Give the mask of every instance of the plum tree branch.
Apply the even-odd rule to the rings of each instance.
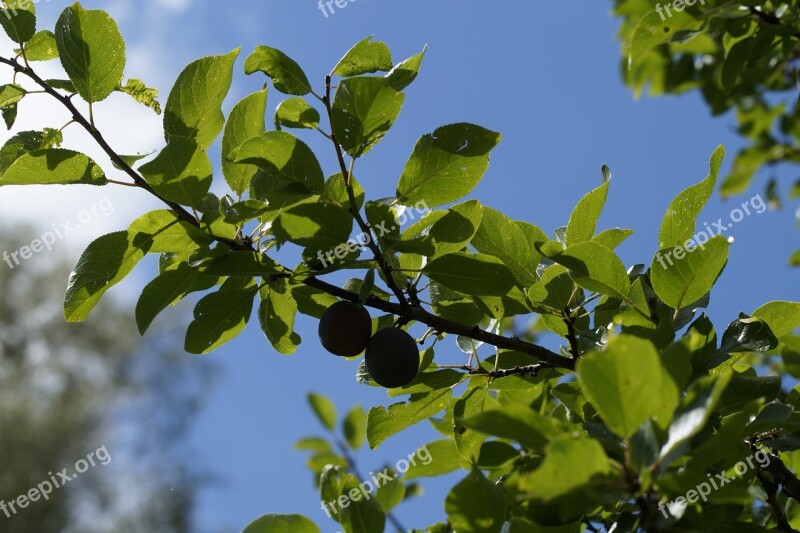
[[[777,529],[784,533],[796,533],[789,523],[777,498],[778,488],[779,484],[775,480],[770,480],[766,474],[761,470],[756,470],[756,476],[767,495],[767,503],[771,509],[777,525]]]
[[[483,330],[476,326],[469,326],[440,317],[420,307],[403,307],[402,305],[387,301],[371,295],[367,299],[364,305],[427,325],[439,332],[459,335],[477,340],[496,347],[527,354],[553,367],[573,371],[575,367],[575,361],[570,358],[564,357],[545,348],[513,337],[506,337]],[[303,279],[303,283],[327,293],[352,302],[359,302],[359,295],[314,277]]]
[[[325,92],[322,98],[327,114],[331,132],[330,138],[335,150],[350,204],[350,212],[364,234],[371,235],[369,226],[362,217],[355,198],[350,173],[345,162],[342,148],[336,137],[333,122],[333,113],[331,101],[331,76],[327,75],[325,79]],[[370,238],[368,245],[386,279],[387,284],[404,308],[408,307],[408,301],[405,295],[395,282],[391,270],[388,265],[381,249],[374,239]]]
[[[415,321],[425,324],[439,332],[459,335],[477,340],[496,347],[527,354],[552,367],[568,370],[574,370],[575,362],[569,358],[561,356],[543,347],[514,338],[509,338],[442,318],[426,310],[420,306],[409,306],[404,295],[394,283],[389,271],[387,275],[388,284],[403,297],[400,304],[387,301],[370,295],[364,305],[399,316],[408,321]],[[25,75],[64,106],[72,115],[72,119],[83,127],[95,140],[110,159],[131,178],[136,186],[154,196],[168,206],[178,218],[196,227],[201,226],[196,218],[182,206],[160,196],[145,180],[142,176],[120,157],[108,143],[102,135],[82,114],[71,101],[69,97],[58,92],[30,68],[14,60],[0,56],[0,64],[6,64],[13,68],[15,72]],[[359,302],[359,295],[312,276],[302,280],[302,283],[337,297],[354,302]],[[230,239],[212,235],[214,239],[234,250],[253,250],[252,246]],[[284,273],[275,277],[288,277],[293,274],[289,268]],[[385,265],[379,250],[380,264]],[[344,160],[339,146],[338,155]],[[357,219],[366,226],[359,214]]]

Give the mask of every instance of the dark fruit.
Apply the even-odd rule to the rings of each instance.
[[[321,343],[326,350],[335,355],[346,357],[351,357],[360,354],[365,348],[370,339],[372,332],[372,320],[366,309],[350,302],[344,301],[339,301],[328,308],[320,319],[318,331]]]
[[[367,369],[372,379],[381,386],[388,388],[403,387],[413,381],[419,371],[419,352],[415,341],[408,333],[401,329],[392,327],[379,330],[370,340],[366,347],[365,360]]]

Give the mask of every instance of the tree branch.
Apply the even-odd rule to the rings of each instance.
[[[518,338],[509,338],[483,330],[476,326],[471,327],[463,324],[445,319],[429,312],[421,307],[408,307],[404,308],[399,304],[386,301],[371,295],[367,299],[364,305],[425,324],[439,332],[459,335],[477,340],[496,347],[528,354],[553,367],[569,370],[575,370],[575,362],[571,359],[555,353],[543,347],[526,342]],[[349,301],[359,302],[359,295],[323,281],[315,277],[304,279],[303,283],[327,293]]]
[[[574,370],[575,364],[573,360],[559,355],[543,347],[523,341],[517,338],[509,338],[445,319],[429,312],[420,306],[409,306],[402,292],[395,286],[390,271],[384,270],[389,285],[401,299],[399,304],[383,300],[374,296],[370,295],[364,305],[399,316],[408,321],[416,321],[429,326],[437,331],[471,338],[499,348],[511,350],[530,355],[552,367],[568,370]],[[59,93],[31,69],[12,59],[0,57],[0,63],[11,66],[17,73],[22,73],[38,85],[48,94],[57,100],[72,114],[73,120],[89,132],[108,157],[132,179],[135,185],[165,203],[179,218],[196,227],[201,226],[196,218],[183,207],[162,197],[145,181],[143,177],[122,159],[110,146],[101,134],[81,113],[72,103],[70,98]],[[359,302],[359,295],[318,279],[313,276],[302,280],[303,284],[349,301]],[[253,250],[252,246],[234,240],[212,235],[214,239],[234,250]],[[289,277],[293,274],[289,268],[283,273],[273,277]],[[379,264],[386,266],[378,249]],[[341,147],[337,151],[342,163]],[[360,222],[366,226],[362,218]]]
[[[356,461],[349,448],[339,437],[335,432],[330,431],[333,440],[336,446],[344,457],[350,469],[357,479],[362,482],[366,479],[360,472]],[[399,520],[391,511],[386,511],[386,517],[394,526],[399,532],[408,531]],[[377,492],[378,487],[375,487]]]
[[[764,489],[767,495],[767,502],[776,521],[777,529],[784,533],[798,533],[791,526],[788,521],[779,502],[777,501],[778,483],[769,479],[767,475],[761,470],[756,470],[756,475],[760,483]]]
[[[577,335],[575,327],[575,319],[572,314],[568,304],[563,311],[563,320],[567,328],[567,338],[570,348],[570,352],[573,358],[574,359],[578,359],[580,355],[579,346],[577,340]]]
[[[325,106],[331,131],[330,139],[334,146],[337,158],[349,198],[351,214],[364,234],[371,235],[370,228],[361,215],[355,199],[350,173],[344,160],[342,149],[335,136],[333,122],[333,115],[331,103],[331,76],[327,75],[325,81],[325,93],[322,99]],[[408,306],[408,302],[404,294],[394,281],[391,270],[387,264],[382,251],[374,239],[370,238],[368,244],[386,279],[387,284],[404,308]]]
[[[770,453],[768,457],[770,460],[768,465],[762,469],[772,475],[774,482],[780,484],[786,494],[795,500],[800,501],[800,481],[790,469],[789,470],[777,455]]]
[[[786,27],[780,19],[773,13],[763,11],[751,5],[748,9],[749,13],[755,17],[759,21],[764,24],[768,25],[777,26],[782,26]],[[800,32],[795,31],[791,34],[796,38],[800,38]]]

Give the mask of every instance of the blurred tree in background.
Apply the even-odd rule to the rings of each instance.
[[[65,324],[59,297],[71,268],[53,251],[46,260],[32,261],[11,269],[0,263],[0,466],[0,499],[9,502],[59,471],[104,445],[113,459],[106,467],[98,464],[62,488],[53,491],[48,501],[39,500],[9,519],[0,514],[0,531],[11,533],[54,531],[79,532],[192,531],[190,517],[198,489],[207,477],[186,459],[185,435],[205,391],[209,390],[212,367],[206,362],[197,365],[180,350],[180,340],[173,332],[180,330],[165,323],[158,333],[141,340],[131,315],[105,301],[98,321],[81,324]],[[13,251],[31,242],[33,235],[27,228],[8,228],[0,238],[0,250]]]
[[[722,181],[719,192],[725,198],[741,194],[753,186],[758,175],[766,175],[765,196],[772,208],[781,208],[786,200],[792,201],[800,197],[800,179],[795,178],[796,166],[800,161],[800,103],[797,97],[800,74],[800,3],[796,0],[745,1],[705,0],[698,2],[654,2],[650,0],[614,0],[614,9],[621,22],[619,35],[623,45],[622,74],[625,81],[638,97],[647,90],[651,96],[674,95],[698,91],[714,117],[733,112],[736,130],[742,137],[746,145],[737,153],[730,172]],[[788,262],[793,266],[800,266],[800,249],[796,249]],[[781,188],[778,179],[780,175],[792,181]],[[797,219],[800,223],[800,209],[796,209]]]

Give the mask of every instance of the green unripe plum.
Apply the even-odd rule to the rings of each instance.
[[[328,308],[320,319],[318,330],[321,343],[326,350],[335,355],[346,357],[351,357],[360,354],[365,348],[370,339],[372,332],[372,323],[370,315],[365,308],[346,301],[339,301]]]
[[[366,367],[372,379],[381,386],[388,388],[403,387],[413,381],[419,370],[419,352],[415,341],[408,333],[401,329],[392,327],[379,330],[370,340],[366,347],[365,358]]]

